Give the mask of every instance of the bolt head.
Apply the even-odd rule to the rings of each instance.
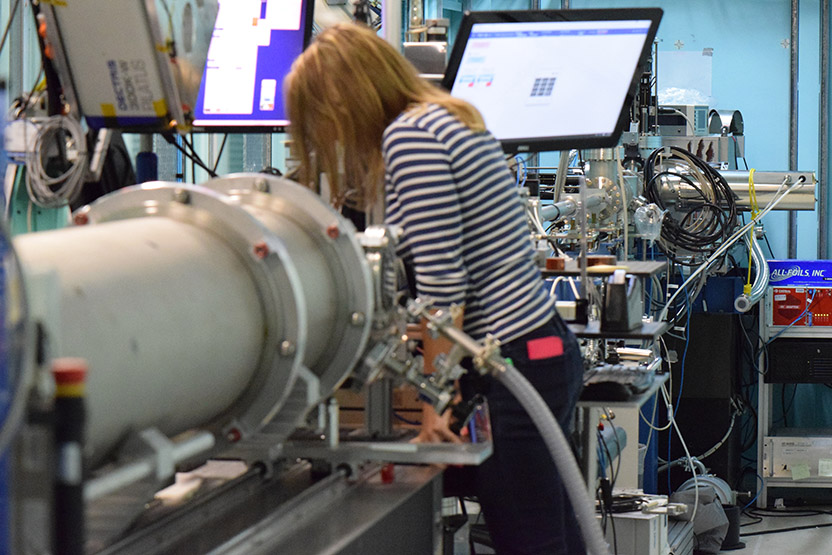
[[[256,257],[262,260],[266,258],[269,254],[270,250],[267,244],[263,241],[256,243],[253,247],[253,252]]]
[[[361,312],[353,312],[350,316],[350,323],[355,326],[360,326],[364,324],[366,320],[365,314]]]
[[[262,178],[258,178],[254,183],[254,187],[256,191],[267,193],[265,192],[269,192],[269,185],[266,180]]]
[[[293,341],[285,340],[280,344],[280,354],[286,357],[294,355],[296,351],[296,347]]]
[[[74,216],[73,220],[75,225],[85,225],[89,223],[89,218],[88,214],[84,213],[79,213]]]
[[[174,193],[173,197],[174,201],[184,204],[188,204],[190,201],[190,193],[183,189],[177,189]]]
[[[334,240],[340,236],[340,230],[337,223],[333,223],[326,228],[326,232],[327,236]]]
[[[227,432],[226,437],[229,442],[235,443],[239,441],[242,437],[242,433],[238,428],[234,427]]]
[[[383,484],[392,484],[395,480],[395,467],[392,463],[388,463],[383,466],[381,470],[381,480]]]

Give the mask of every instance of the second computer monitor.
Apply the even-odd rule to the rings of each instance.
[[[489,129],[509,152],[559,150],[574,148],[601,148],[616,145],[627,119],[627,113],[641,73],[641,63],[647,58],[662,15],[661,9],[637,9],[510,11],[470,12],[465,15],[450,60],[443,84],[454,96],[467,100],[480,110]]]

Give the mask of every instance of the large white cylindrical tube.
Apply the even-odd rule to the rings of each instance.
[[[124,189],[76,212],[74,229],[20,236],[15,244],[25,268],[33,275],[46,272],[59,283],[44,293],[56,297],[57,312],[44,307],[46,332],[56,338],[48,355],[86,358],[90,368],[87,387],[88,423],[87,460],[95,465],[123,439],[152,427],[169,436],[204,426],[232,441],[251,439],[269,423],[268,442],[279,442],[290,434],[313,405],[331,394],[352,370],[368,343],[373,312],[373,280],[352,225],[305,187],[272,177],[243,174],[210,181],[212,188],[155,183]]]
[[[88,423],[87,455],[93,460],[99,459],[129,432],[153,426],[170,435],[210,421],[232,405],[249,384],[263,350],[264,319],[256,285],[237,252],[210,231],[164,217],[130,219],[64,230],[19,236],[14,242],[26,271],[55,270],[60,283],[60,330],[61,352],[54,355],[85,357],[90,367],[87,389]]]

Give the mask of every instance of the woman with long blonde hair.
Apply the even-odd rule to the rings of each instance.
[[[432,299],[438,307],[464,306],[463,329],[477,340],[490,335],[501,341],[501,351],[540,392],[568,434],[581,385],[582,365],[576,340],[556,313],[533,257],[522,204],[498,142],[486,129],[480,113],[472,106],[427,83],[397,51],[365,26],[342,24],[324,30],[295,63],[284,85],[294,147],[300,158],[299,177],[306,185],[316,182],[319,173],[326,174],[333,204],[365,208],[377,201],[384,185],[385,221],[402,229],[397,252],[415,274],[415,294]],[[497,553],[576,554],[585,552],[565,492],[543,441],[519,403],[498,382],[469,380],[462,382],[464,396],[474,389],[483,389],[490,404],[494,455],[468,475],[479,498]],[[425,408],[419,440],[460,441],[449,431],[447,419]]]

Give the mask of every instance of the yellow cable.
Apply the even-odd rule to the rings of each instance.
[[[749,172],[749,189],[750,201],[752,213],[752,217],[754,218],[758,215],[759,211],[754,180],[754,175],[756,170],[753,167]]]
[[[759,211],[753,177],[754,177],[755,169],[753,168],[749,170],[749,196],[752,218],[753,220],[758,215]],[[754,238],[754,228],[753,225],[749,231],[749,250],[747,283],[744,285],[743,290],[745,294],[749,294],[752,288],[751,279],[752,255],[752,250],[751,246]]]

